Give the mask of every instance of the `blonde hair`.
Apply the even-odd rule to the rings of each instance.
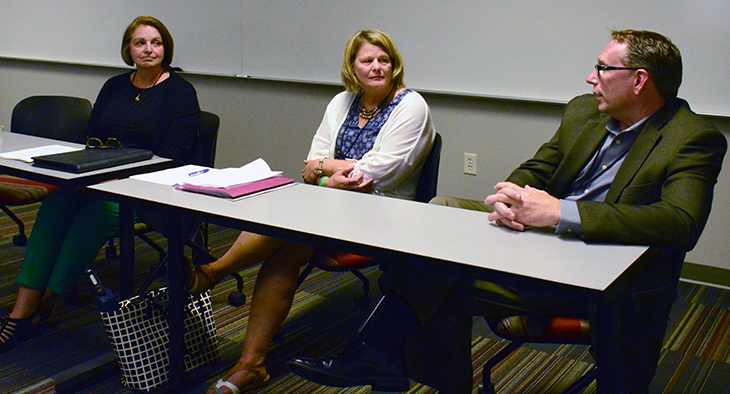
[[[360,90],[360,83],[355,75],[353,67],[358,51],[364,43],[369,43],[377,46],[383,50],[389,57],[392,65],[392,82],[396,89],[404,88],[405,85],[403,81],[404,71],[402,58],[397,48],[388,35],[378,30],[360,30],[353,34],[347,42],[344,52],[341,77],[347,91],[356,92]]]

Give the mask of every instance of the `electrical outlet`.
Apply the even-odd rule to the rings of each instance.
[[[464,174],[473,175],[477,175],[477,155],[472,153],[464,153]]]

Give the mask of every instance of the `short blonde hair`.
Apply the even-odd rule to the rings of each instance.
[[[406,87],[403,81],[404,71],[402,58],[397,48],[387,34],[377,30],[360,30],[351,36],[346,45],[344,52],[341,77],[347,91],[356,92],[360,90],[360,83],[354,73],[353,66],[358,52],[361,46],[365,43],[369,43],[377,46],[383,50],[389,57],[392,65],[392,82],[397,89]]]
[[[124,33],[121,48],[121,54],[122,58],[127,65],[135,66],[130,53],[131,38],[135,31],[142,25],[150,26],[158,30],[161,36],[164,50],[164,57],[162,61],[163,68],[167,68],[172,62],[174,50],[174,41],[169,31],[162,22],[153,17],[147,16],[140,16],[135,19],[127,28]]]

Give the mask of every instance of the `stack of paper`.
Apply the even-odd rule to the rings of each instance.
[[[198,174],[193,174],[183,183],[192,186],[224,188],[229,188],[281,175],[280,171],[272,171],[269,166],[263,159],[260,158],[239,168],[214,169]]]

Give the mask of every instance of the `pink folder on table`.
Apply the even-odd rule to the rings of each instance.
[[[295,182],[293,179],[277,176],[272,177],[240,185],[225,188],[223,187],[214,187],[193,185],[185,183],[175,189],[186,191],[216,196],[226,198],[236,198],[268,190]]]

